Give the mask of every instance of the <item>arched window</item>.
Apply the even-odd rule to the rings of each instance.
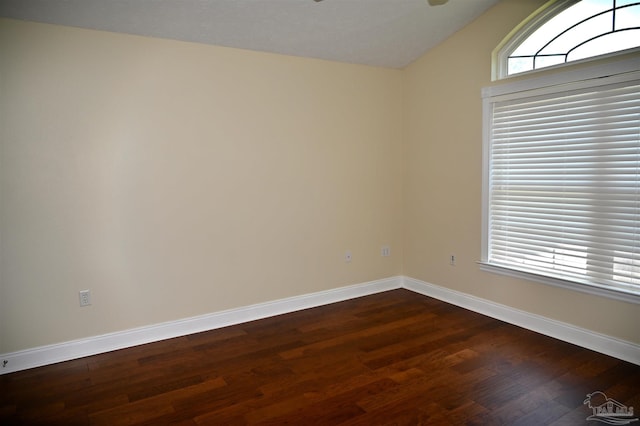
[[[640,48],[640,0],[559,0],[538,12],[508,36],[498,49],[494,59],[494,77],[502,78],[519,73],[604,55]]]
[[[494,76],[500,78],[576,61],[584,61],[620,53],[633,53],[624,57],[495,84],[483,89],[483,217],[481,266],[483,270],[640,304],[640,0],[557,0],[551,2],[512,32],[494,52]]]

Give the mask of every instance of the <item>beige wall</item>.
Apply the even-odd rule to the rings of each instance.
[[[0,24],[0,279],[0,353],[4,353],[389,277],[401,274],[401,177],[402,73],[398,71],[31,23],[3,20]],[[92,289],[93,306],[79,308],[78,290]],[[380,246],[391,245],[392,257],[381,258]],[[349,248],[354,260],[347,265],[342,258]]]
[[[405,70],[404,102],[405,120],[404,176],[405,198],[404,274],[408,276],[615,337],[640,343],[640,306],[480,271],[476,262],[480,259],[481,239],[482,115],[481,88],[491,84],[491,52],[510,30],[545,2],[541,0],[509,0],[502,2],[424,56]],[[457,255],[457,266],[449,266],[449,254]]]
[[[490,84],[490,53],[507,33],[544,2],[540,0],[505,0],[403,71],[375,68],[0,19],[0,354],[369,281],[401,274],[640,344],[639,306],[479,271],[481,218],[481,88]],[[91,288],[94,305],[79,309],[77,290]],[[380,245],[391,244],[392,257],[380,258]],[[351,249],[355,258],[349,265],[343,261],[344,250]],[[449,266],[449,254],[457,255],[457,266]]]

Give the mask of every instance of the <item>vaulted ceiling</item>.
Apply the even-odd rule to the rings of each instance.
[[[449,0],[445,5],[431,6],[425,0],[146,0],[1,0],[0,5],[0,16],[9,18],[201,43],[351,63],[394,68],[403,68],[481,14],[499,0]]]

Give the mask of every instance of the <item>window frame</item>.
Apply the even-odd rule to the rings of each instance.
[[[629,73],[640,72],[640,55],[619,61],[593,65],[588,67],[553,73],[548,75],[514,81],[483,88],[481,92],[483,108],[483,144],[482,159],[483,163],[482,176],[482,203],[481,258],[479,263],[481,270],[559,287],[618,300],[640,304],[640,293],[630,293],[589,284],[585,284],[531,273],[492,264],[488,260],[490,238],[489,231],[489,210],[491,157],[492,105],[498,97],[517,93],[543,89],[549,91],[563,91],[562,85],[572,83],[622,75]]]
[[[581,59],[512,74],[508,74],[508,61],[509,57],[519,46],[519,45],[548,21],[565,10],[580,2],[582,0],[551,0],[537,10],[510,32],[492,52],[492,81],[524,76],[539,72],[556,69],[573,65],[586,63],[631,53],[640,52],[640,47],[632,48]]]

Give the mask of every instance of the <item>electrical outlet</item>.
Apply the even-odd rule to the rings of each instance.
[[[449,261],[450,265],[455,266],[456,262],[456,258],[454,254],[450,255],[450,259]]]
[[[91,297],[90,290],[83,290],[79,292],[79,302],[81,307],[87,306],[91,305]]]
[[[349,250],[345,252],[345,256],[344,258],[346,263],[347,263],[351,262],[352,258],[352,254]]]
[[[381,247],[381,256],[384,257],[388,257],[391,255],[390,248],[389,246],[385,246]]]

